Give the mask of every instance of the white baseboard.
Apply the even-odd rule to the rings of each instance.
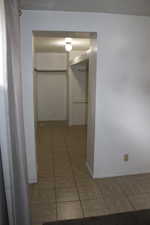
[[[33,179],[28,179],[28,184],[34,184],[38,182],[37,179],[38,178],[31,178]]]
[[[90,167],[88,163],[89,162],[86,162],[86,166],[92,178],[93,178],[93,172]]]

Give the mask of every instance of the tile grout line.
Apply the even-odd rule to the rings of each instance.
[[[74,178],[77,190],[79,197],[80,204],[82,209],[83,217],[86,218],[84,211],[83,204],[82,206],[82,201],[80,197],[80,196],[79,192],[80,194],[79,190],[76,180],[74,171],[73,170],[72,168]],[[101,194],[103,200],[105,204],[106,207],[106,204],[103,196],[101,191],[99,191]],[[69,152],[68,150],[69,157],[71,161],[72,162]],[[97,183],[94,181],[94,182],[96,185],[97,187]],[[108,210],[107,206],[106,209]],[[95,180],[93,178],[91,179]],[[93,200],[95,199],[90,199]],[[72,163],[70,164],[72,165]],[[73,168],[73,166],[71,167]],[[87,200],[89,200],[88,198]],[[99,189],[98,188],[98,190],[99,190]]]
[[[134,211],[137,210],[134,206],[130,200],[128,196],[123,190],[120,183],[118,181],[118,184],[123,194],[126,198],[130,204]]]
[[[54,175],[53,173],[54,177],[54,183],[55,197],[56,211],[56,222],[58,219],[58,206],[57,201],[56,186],[56,181],[55,166],[55,159],[54,154],[55,156],[54,151],[54,130],[52,129],[53,130],[52,135],[52,146],[53,144],[52,148],[52,152],[53,158],[52,156],[53,160],[52,158],[53,162],[53,171]]]
[[[66,147],[67,153],[69,157],[70,165],[71,163],[71,168],[73,176],[73,180],[74,180],[77,192],[79,199],[80,204],[82,212],[83,218],[85,217],[84,211],[81,200],[80,195],[80,191],[79,193],[78,187],[75,176],[73,168],[73,165],[71,157],[69,152],[69,148],[68,143],[66,143]]]
[[[59,221],[58,216],[58,204],[64,202],[62,203],[67,202],[73,202],[71,201],[57,201],[57,197],[56,190],[57,189],[56,186],[56,176],[55,172],[54,172],[55,182],[55,191],[56,205],[56,221]],[[66,141],[65,142],[65,151],[67,154],[68,155]],[[54,171],[55,171],[55,159],[54,158],[56,157],[53,158],[54,162]],[[53,156],[54,154],[54,149],[53,151]],[[65,136],[66,136],[66,135],[65,134]],[[53,145],[53,147],[54,147],[54,146]],[[71,165],[71,164],[70,163],[70,165]],[[60,187],[60,189],[61,189],[61,188]]]
[[[106,208],[108,212],[108,216],[109,214],[109,209],[107,205],[103,194],[100,187],[98,185],[96,181],[95,182],[95,183],[101,195],[101,197],[103,200]]]
[[[136,210],[132,203],[131,202],[128,197],[122,189],[120,184],[118,183],[120,182],[117,183],[120,188],[123,195],[129,203],[133,209],[134,210]],[[101,189],[97,183],[95,184],[97,185],[99,190],[102,195],[102,197],[105,203],[105,199],[102,193]],[[107,205],[106,203],[106,207],[109,212],[109,208],[108,209]],[[127,212],[129,211],[124,211]],[[111,213],[109,213],[109,214],[110,214]]]
[[[70,131],[68,127],[66,128],[68,129],[64,136],[65,140],[64,140],[65,142],[64,149],[68,157],[68,160],[71,167],[71,171],[72,171],[71,177],[74,181],[76,190],[79,198],[79,200],[67,201],[57,201],[57,193],[56,176],[57,178],[55,171],[55,160],[56,162],[54,155],[55,157],[55,151],[54,132],[54,128],[56,128],[56,126],[50,126],[52,127],[48,128],[48,134],[50,134],[53,136],[52,139],[52,148],[46,152],[46,154],[52,153],[52,174],[48,175],[48,177],[53,175],[54,181],[53,179],[54,184],[53,187],[55,195],[55,200],[53,203],[55,204],[56,210],[56,222],[58,219],[58,204],[61,202],[73,202],[77,201],[80,202],[81,210],[83,217],[85,217],[84,213],[84,209],[82,204],[82,200],[80,196],[80,189],[77,181],[78,175],[78,173],[76,177],[76,171],[73,169],[76,168],[76,163],[74,166],[74,160],[72,156],[72,152],[73,154],[71,147],[69,150],[69,147],[73,145],[68,145],[67,138],[70,133]],[[137,211],[136,206],[135,208],[130,199],[130,195],[126,194],[123,189],[121,185],[122,184],[118,182],[118,186],[119,186],[123,195],[129,203],[131,207],[132,207],[134,211]],[[101,193],[101,198],[102,198],[106,206],[106,208],[108,211],[109,212],[109,210],[106,203],[105,199],[105,195],[102,192],[101,188],[95,180],[94,182],[98,188],[100,195]],[[39,131],[38,130],[38,140],[40,135]],[[45,178],[44,176],[45,181],[47,181],[47,177]],[[142,194],[146,194],[150,192],[146,192]],[[74,135],[74,133],[71,133],[71,135]],[[57,128],[61,128],[59,127],[57,126]],[[56,132],[56,136],[57,138],[57,134]],[[50,186],[51,188],[51,185],[47,185]],[[59,132],[61,131],[59,130],[58,130]],[[41,132],[43,132],[42,130]],[[74,145],[72,146],[74,147]],[[50,133],[51,132],[53,133]],[[59,155],[58,156],[59,158]]]
[[[82,202],[82,200],[80,196],[80,191],[77,180],[76,178],[78,178],[78,173],[76,177],[76,175],[76,171],[74,169],[76,165],[76,163],[74,166],[72,155],[73,152],[71,151],[74,146],[74,143],[73,146],[66,141],[69,140],[69,135],[74,136],[74,133],[70,133],[69,127],[66,127],[66,131],[64,137],[64,150],[66,153],[70,167],[71,173],[71,177],[73,180],[75,184],[75,189],[77,192],[79,200],[63,201],[57,201],[57,189],[56,180],[55,163],[55,153],[54,130],[55,126],[50,126],[52,127],[48,128],[48,134],[53,136],[52,137],[51,143],[49,143],[50,147],[51,147],[50,150],[47,151],[46,154],[52,153],[52,172],[54,180],[53,179],[54,184],[53,187],[55,196],[55,200],[53,203],[55,204],[56,210],[56,219],[55,221],[59,220],[58,217],[58,205],[59,203],[76,202],[80,202],[80,204],[82,215],[84,219],[85,217],[84,208]],[[133,211],[137,211],[136,207],[134,207],[134,206],[128,195],[124,192],[122,186],[121,188],[121,183],[117,182],[117,183],[120,188],[123,195],[129,203],[133,210]],[[107,212],[108,210],[108,215],[110,214],[109,211],[110,211],[106,203],[105,199],[105,195],[103,195],[101,188],[95,180],[93,179],[94,182],[98,188],[99,193],[101,194],[101,198],[103,199]],[[59,132],[60,132],[59,127],[57,127]],[[57,137],[57,132],[56,134],[56,139]],[[146,192],[144,194],[148,193],[150,192]],[[57,157],[59,158],[59,154]],[[47,175],[50,176],[51,178],[51,175]],[[78,217],[81,218],[83,218],[82,217]],[[51,201],[50,204],[52,203]],[[61,135],[60,133],[59,135]],[[88,198],[87,200],[89,200]],[[125,212],[127,212],[126,210]],[[39,137],[38,138],[39,140]]]

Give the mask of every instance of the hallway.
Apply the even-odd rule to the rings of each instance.
[[[86,154],[86,128],[83,126],[78,126],[68,127],[64,122],[43,122],[38,123],[37,142],[38,178],[39,176],[38,184],[30,185],[30,194],[32,213],[32,219],[33,225],[40,225],[44,222],[58,220],[95,216],[142,209],[150,208],[150,174],[139,175],[119,177],[114,178],[96,179],[95,180],[91,178],[85,164]]]

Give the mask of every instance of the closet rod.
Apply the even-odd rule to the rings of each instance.
[[[42,70],[34,69],[34,71],[39,72],[66,72],[66,70]]]

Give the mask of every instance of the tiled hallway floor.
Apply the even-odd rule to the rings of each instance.
[[[150,208],[150,174],[137,175],[102,179],[92,179],[90,176],[85,164],[86,152],[86,128],[82,126],[67,127],[64,123],[47,123],[38,123],[37,153],[38,167],[38,177],[39,179],[37,184],[30,185],[30,194],[32,213],[32,219],[33,225],[40,225],[44,222],[58,220],[86,217],[116,213]]]

